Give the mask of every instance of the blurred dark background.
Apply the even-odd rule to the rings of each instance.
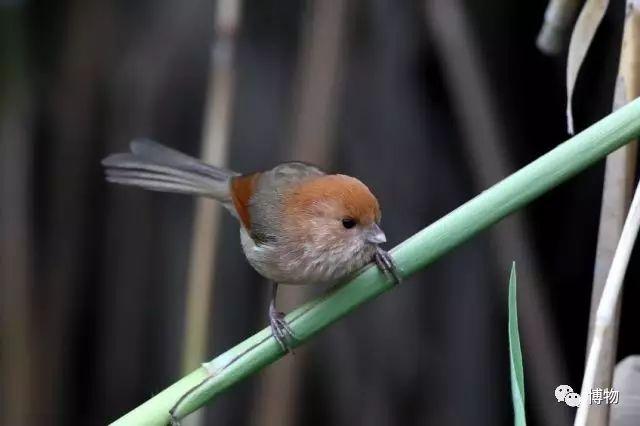
[[[318,3],[286,0],[243,3],[237,27],[214,31],[215,1],[40,1],[0,0],[0,423],[10,425],[100,425],[112,421],[180,378],[195,202],[191,198],[107,185],[99,161],[108,153],[126,150],[130,139],[144,135],[193,155],[201,155],[215,36],[229,37],[235,45],[227,165],[241,172],[257,171],[296,157],[362,178],[380,198],[390,248],[478,193],[565,140],[565,55],[547,57],[534,46],[546,2],[405,1],[379,0]],[[511,259],[519,265],[520,306],[529,424],[570,424],[575,410],[556,402],[553,391],[558,384],[579,388],[582,376],[604,165],[599,164],[543,197],[519,214],[473,240],[394,290],[350,315],[290,357],[221,396],[199,421],[213,425],[499,425],[512,423],[505,295]],[[265,326],[268,287],[242,258],[235,220],[223,215],[215,245],[215,265],[205,361]],[[624,8],[622,3],[610,7],[580,76],[574,101],[578,131],[611,111]],[[638,323],[640,312],[623,308],[619,358],[640,351],[633,325]],[[634,256],[624,297],[628,301],[639,296]],[[280,290],[297,303],[321,292],[295,287]]]

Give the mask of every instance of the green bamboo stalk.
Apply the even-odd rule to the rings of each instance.
[[[397,246],[392,253],[401,275],[406,278],[425,267],[478,233],[599,160],[640,134],[640,98],[621,108],[474,198]],[[169,410],[189,391],[199,386],[182,400],[175,414],[182,417],[194,411],[235,384],[283,356],[281,349],[266,328],[196,370],[113,423],[115,425],[165,425],[169,420]],[[394,287],[388,278],[373,266],[366,269],[351,281],[293,311],[286,317],[301,344],[305,342],[364,303]]]

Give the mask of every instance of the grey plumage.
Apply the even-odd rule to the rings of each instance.
[[[230,170],[209,165],[182,153],[147,139],[138,139],[131,142],[130,146],[131,152],[114,154],[105,158],[102,162],[106,169],[106,178],[109,182],[140,187],[151,190],[207,196],[218,200],[228,206],[231,200],[230,196],[229,183],[230,178],[239,174]]]
[[[357,270],[372,260],[378,246],[367,239],[368,229],[361,226],[351,232],[344,229],[341,220],[346,211],[341,199],[320,199],[287,217],[284,210],[286,198],[296,194],[297,188],[302,184],[325,178],[340,179],[338,185],[348,185],[351,191],[355,188],[366,193],[372,207],[377,209],[377,202],[366,186],[356,179],[340,175],[327,176],[323,171],[313,165],[300,162],[283,163],[265,171],[242,176],[238,173],[204,163],[197,159],[147,139],[137,139],[130,144],[130,153],[119,153],[108,156],[102,162],[106,169],[106,178],[109,182],[140,187],[151,190],[206,196],[221,202],[241,224],[241,243],[249,263],[264,277],[281,284],[299,284],[332,283]]]

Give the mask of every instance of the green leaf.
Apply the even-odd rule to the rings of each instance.
[[[513,262],[509,282],[508,309],[509,318],[508,319],[509,342],[510,364],[511,387],[514,412],[514,425],[519,426],[525,426],[526,422],[524,400],[525,402],[523,363],[518,329],[516,283],[516,269],[515,262]]]

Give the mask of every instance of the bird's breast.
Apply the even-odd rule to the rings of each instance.
[[[241,242],[246,258],[255,270],[266,278],[276,283],[296,285],[309,284],[328,284],[337,282],[361,268],[372,260],[375,250],[373,246],[366,246],[358,247],[349,245],[328,247],[313,246],[300,243],[296,244],[276,242],[270,242],[263,244],[257,244],[245,230],[241,228]]]

